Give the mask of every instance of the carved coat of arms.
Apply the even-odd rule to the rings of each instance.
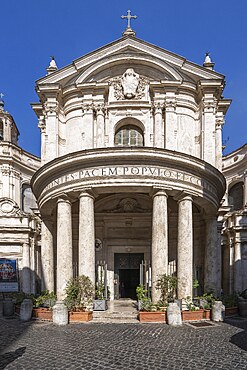
[[[114,96],[117,100],[130,99],[141,99],[145,94],[145,89],[147,85],[148,81],[143,77],[136,73],[133,68],[128,68],[121,77],[117,77],[112,79],[110,82],[114,89]]]

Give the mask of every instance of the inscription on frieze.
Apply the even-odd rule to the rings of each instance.
[[[162,167],[140,166],[110,166],[108,167],[100,167],[83,169],[75,172],[69,173],[63,176],[56,178],[45,187],[44,191],[66,183],[87,180],[95,180],[101,178],[107,179],[108,178],[145,178],[162,179],[177,180],[183,182],[190,183],[208,190],[214,192],[214,188],[208,182],[203,180],[199,177],[189,174],[185,172],[167,168]]]

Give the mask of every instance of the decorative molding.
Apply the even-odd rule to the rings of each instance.
[[[0,201],[0,216],[11,217],[15,216],[19,216],[23,217],[26,216],[24,212],[20,209],[16,202],[11,199],[7,198],[1,198]]]
[[[44,109],[45,115],[50,114],[57,114],[59,109],[59,105],[57,101],[53,102],[46,101],[44,104]]]

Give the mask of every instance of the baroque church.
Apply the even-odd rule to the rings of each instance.
[[[213,291],[219,296],[222,291],[229,293],[242,291],[247,285],[247,144],[224,157],[222,153],[222,130],[224,118],[232,101],[223,97],[225,77],[213,69],[214,65],[207,54],[202,66],[191,62],[180,56],[137,38],[129,23],[121,38],[86,55],[59,70],[53,58],[47,70],[47,75],[36,82],[37,103],[33,104],[41,134],[41,159],[18,147],[18,129],[12,116],[5,110],[3,100],[0,101],[0,262],[0,292],[17,291],[37,293],[45,289],[56,292],[58,302],[63,300],[66,283],[71,277],[83,274],[89,276],[93,282],[97,281],[98,269],[104,266],[111,300],[122,298],[121,286],[125,287],[124,298],[134,298],[137,285],[141,282],[150,288],[154,303],[160,298],[155,284],[160,274],[176,275],[178,279],[178,299],[193,295],[193,280],[197,279],[199,283],[198,293]],[[12,278],[3,271],[7,260],[13,271]]]

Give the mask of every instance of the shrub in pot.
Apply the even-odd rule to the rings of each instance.
[[[66,305],[69,310],[69,321],[87,321],[92,320],[92,306],[94,295],[94,287],[92,282],[88,276],[82,275],[77,277],[70,279],[67,284],[65,291],[66,295],[65,302]]]

